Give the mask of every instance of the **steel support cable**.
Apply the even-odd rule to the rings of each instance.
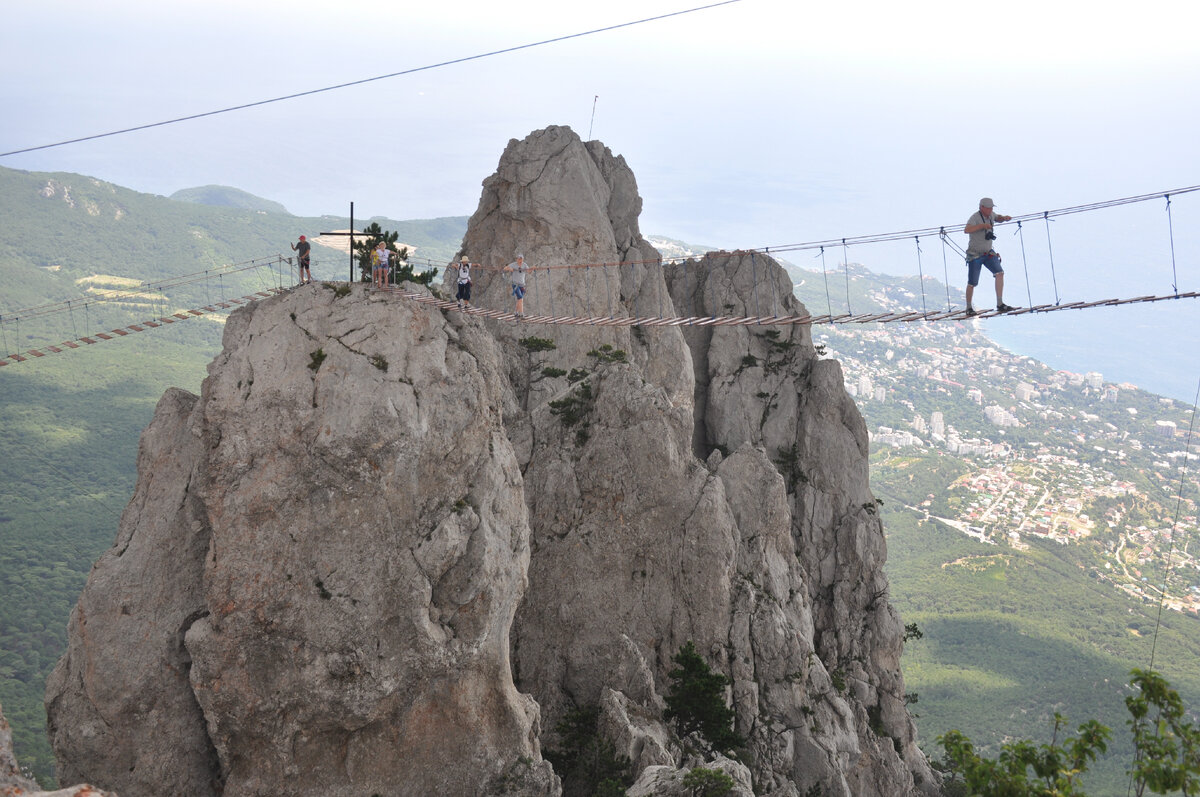
[[[924,287],[923,267],[921,255],[921,249],[919,241],[919,236],[914,236],[917,254],[921,299],[922,315],[927,317],[928,313],[926,306],[926,299]]]
[[[1153,638],[1149,669],[1153,670],[1155,660],[1158,634],[1165,602],[1166,592],[1166,574],[1170,572],[1170,562],[1173,555],[1175,532],[1179,525],[1185,481],[1185,477],[1189,469],[1188,464],[1191,453],[1191,444],[1198,404],[1200,404],[1200,380],[1198,380],[1197,391],[1194,400],[1185,445],[1183,461],[1180,466],[1180,477],[1176,508],[1171,530],[1169,547],[1160,594],[1160,599]]]
[[[835,245],[839,243],[862,244],[898,241],[917,235],[926,236],[936,234],[943,228],[930,227],[891,232],[820,240],[782,245],[771,245],[769,249],[780,252],[817,249],[822,246]],[[1047,217],[1051,218],[1158,199],[1164,196],[1162,191],[1153,193],[1062,208],[1013,216],[1012,221],[1021,220],[1027,221]],[[1169,191],[1168,193],[1175,196],[1200,191],[1200,185],[1195,185]]]
[[[833,317],[831,302],[825,256],[825,250],[823,245],[820,249],[819,256],[821,260],[825,291],[827,299],[827,311],[829,316]]]
[[[1048,250],[1055,295],[1055,305],[1060,304],[1060,300],[1057,283],[1054,259],[1051,240],[1048,213],[1044,215]]]
[[[36,151],[138,131],[233,112],[379,81],[514,52],[683,15],[731,4],[740,0],[723,0],[719,2],[655,16],[511,47],[377,76],[225,108],[78,138],[0,153],[0,157]]]
[[[947,246],[947,235],[943,226],[940,230],[939,236],[941,237],[944,272],[944,283],[946,290],[946,297],[947,301],[946,306],[948,312],[951,307],[950,285],[948,275],[948,261],[946,252]]]
[[[844,267],[846,287],[846,293],[847,313],[854,315],[851,309],[850,296],[849,262],[846,238],[842,238],[842,243],[844,258]]]
[[[1026,253],[1023,235],[1023,231],[1022,222],[1017,221],[1017,234],[1019,235],[1027,292],[1027,306],[1032,307],[1033,305],[1029,280]]]
[[[1172,287],[1175,293],[1178,294],[1178,282],[1176,269],[1175,250],[1173,234],[1173,224],[1171,210],[1171,202],[1170,193],[1164,195],[1168,220],[1169,235],[1172,267]]]

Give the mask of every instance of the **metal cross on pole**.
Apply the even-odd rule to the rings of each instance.
[[[354,203],[350,202],[350,228],[349,232],[322,232],[318,234],[321,236],[343,236],[348,235],[350,240],[349,255],[349,283],[355,282],[354,273],[354,238],[355,234],[354,225]]]

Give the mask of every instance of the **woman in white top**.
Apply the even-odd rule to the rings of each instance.
[[[459,309],[468,308],[470,307],[472,281],[470,274],[471,265],[466,256],[461,256],[459,263],[455,266],[458,270],[457,291],[456,298]]]
[[[380,241],[373,253],[372,259],[373,263],[373,283],[376,288],[381,288],[385,287],[387,280],[390,252],[387,248],[385,242]]]

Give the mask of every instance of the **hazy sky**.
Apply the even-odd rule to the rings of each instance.
[[[281,202],[295,214],[345,213],[351,200],[362,214],[407,218],[470,214],[507,141],[552,123],[602,140],[634,168],[645,203],[643,230],[724,246],[759,246],[962,222],[985,193],[1004,211],[1023,213],[1200,183],[1200,49],[1194,45],[1200,6],[1190,0],[1105,4],[1066,2],[799,3],[794,0],[741,0],[727,5],[604,33],[186,123],[1,159],[8,168],[75,171],[161,195],[209,183],[232,185]],[[703,5],[699,0],[448,2],[117,1],[101,4],[48,0],[10,5],[0,36],[1,152],[24,148],[367,78]]]
[[[794,0],[742,0],[695,13],[184,123],[0,159],[7,168],[81,173],[164,196],[197,185],[227,184],[282,203],[295,215],[345,214],[354,200],[357,217],[421,218],[471,213],[507,142],[554,123],[603,141],[633,167],[644,202],[642,231],[725,248],[770,246],[942,225],[959,230],[983,194],[994,197],[1002,213],[1021,214],[1200,184],[1200,48],[1195,45],[1200,9],[1195,0],[1149,0],[1120,4],[1019,0],[1004,3],[922,2],[805,3]],[[0,153],[369,78],[686,9],[703,3],[690,0],[363,2],[184,0],[178,2],[44,0],[9,5],[0,32]],[[1035,303],[1052,299],[1052,275],[1066,298],[1092,299],[1169,292],[1173,286],[1164,202],[1061,218],[1052,228],[1057,274],[1049,274],[1045,228],[1027,230]],[[1178,196],[1172,208],[1181,290],[1195,290],[1200,282],[1200,193]],[[849,258],[890,273],[916,273],[915,243],[851,249]],[[944,273],[937,240],[923,243],[925,273]],[[1002,232],[1000,246],[1010,273],[1019,265],[1019,242]],[[953,260],[948,278],[962,284],[962,260]],[[820,264],[798,252],[801,265]]]

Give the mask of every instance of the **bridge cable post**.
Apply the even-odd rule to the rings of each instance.
[[[1033,304],[1031,294],[1027,263],[1025,246],[1023,236],[1023,230],[1022,223],[1019,219],[1017,222],[1017,231],[1020,241],[1027,293],[1028,307],[1032,308]]]
[[[664,317],[664,309],[663,311],[664,300],[670,303],[671,299],[665,272],[665,262],[660,254],[656,264],[659,268],[659,272],[662,279],[663,291],[664,296],[660,295],[657,304],[659,321]]]
[[[779,303],[776,294],[772,291],[771,295],[772,303],[772,314],[775,319],[779,318]],[[764,248],[764,253],[769,259],[769,247]],[[788,281],[790,289],[791,279],[789,275]]]
[[[761,311],[759,301],[757,274],[755,251],[751,249],[752,269],[752,278],[754,282],[754,290],[756,315],[758,318],[757,324],[761,324]]]
[[[549,285],[547,292],[550,311],[550,316],[555,317],[553,286],[553,273],[547,268],[547,281]]]
[[[72,304],[71,299],[67,301],[68,310],[72,326],[72,331],[74,338],[79,338],[73,314]]]
[[[685,281],[685,290],[684,297],[689,306],[685,307],[685,311],[691,311],[691,299],[688,266],[688,259],[683,260],[683,266]]]
[[[844,255],[844,267],[846,286],[846,295],[847,311],[849,315],[853,315],[850,300],[850,284],[849,271],[848,248],[844,237],[842,240]]]
[[[833,317],[826,264],[824,247],[823,244],[820,248],[819,256],[822,264],[822,270],[827,301],[827,309],[830,319]]]
[[[1052,274],[1052,278],[1055,295],[1055,303],[1057,307],[1061,302],[1058,290],[1056,275],[1049,224],[1048,211],[1044,211],[1043,216],[1045,224],[1048,250]]]
[[[635,270],[635,264],[630,261],[631,273],[631,289],[633,297],[633,306],[632,311],[635,318],[639,317],[638,306],[638,301],[637,278]]]
[[[1175,250],[1173,236],[1173,225],[1171,209],[1171,201],[1170,194],[1163,194],[1166,201],[1166,210],[1168,218],[1168,223],[1173,281],[1172,286],[1174,293],[1177,299],[1179,293],[1176,266]]]
[[[941,239],[944,271],[944,283],[946,290],[947,306],[947,312],[951,312],[951,304],[950,289],[948,275],[948,263],[946,251],[947,247],[947,235],[944,227],[941,227],[939,235]]]
[[[914,239],[917,253],[920,289],[921,294],[922,312],[923,317],[927,317],[928,313],[926,305],[926,299],[924,287],[923,267],[921,255],[921,249],[919,241],[919,235],[915,235]]]
[[[613,317],[613,307],[610,292],[609,276],[608,269],[602,265],[602,267],[605,279],[606,304],[605,309],[607,311],[610,321]]]

